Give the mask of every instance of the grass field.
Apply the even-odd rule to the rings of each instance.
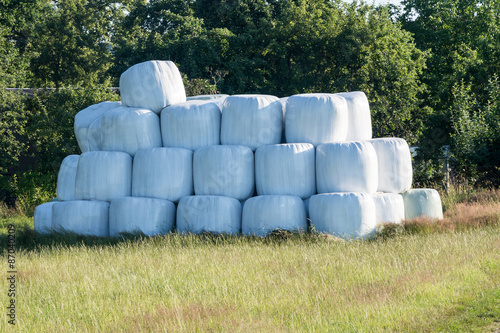
[[[495,332],[500,329],[500,202],[497,191],[477,198],[469,197],[460,204],[443,201],[448,206],[445,220],[439,223],[422,220],[407,221],[401,226],[385,226],[374,240],[348,242],[322,236],[279,234],[263,239],[238,237],[194,236],[171,235],[151,238],[131,237],[123,239],[103,239],[66,235],[40,236],[32,231],[32,219],[20,216],[4,216],[1,220],[2,233],[0,239],[3,249],[7,244],[6,232],[8,223],[16,225],[16,267],[18,271],[16,285],[16,332],[131,332],[143,331],[176,332],[211,331],[257,332],[262,331],[372,332],[383,331],[424,332]],[[3,277],[0,291],[2,306],[8,303],[8,281]],[[5,313],[0,323],[0,331],[12,331]],[[7,251],[3,252],[1,260],[5,276],[8,269]]]

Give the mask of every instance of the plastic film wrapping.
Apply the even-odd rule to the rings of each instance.
[[[177,231],[181,234],[187,234],[192,233],[197,234],[205,232],[210,232],[220,234],[239,234],[241,231],[241,204],[237,199],[221,196],[197,195],[184,197],[180,200],[177,211]]]
[[[124,106],[149,109],[158,114],[160,113],[162,109],[170,105],[185,102],[186,98],[185,90],[180,72],[174,63],[170,61],[161,61],[155,60],[137,64],[127,69],[120,77],[120,93],[122,102]]]
[[[255,168],[257,193],[260,195],[285,195],[298,196],[304,199],[308,198],[316,193],[315,176],[315,151],[312,144],[303,143],[301,144],[289,144],[269,145],[258,148],[255,154]]]

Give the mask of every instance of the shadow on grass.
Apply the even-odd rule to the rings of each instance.
[[[322,242],[335,243],[343,240],[330,235],[319,234],[313,229],[308,232],[294,232],[278,229],[273,231],[265,237],[219,234],[208,232],[197,234],[180,235],[176,233],[171,233],[166,235],[149,237],[141,233],[133,233],[123,234],[119,237],[105,237],[85,236],[70,232],[62,232],[47,234],[42,234],[34,231],[32,218],[18,217],[0,218],[0,247],[7,250],[9,243],[8,226],[13,225],[15,229],[15,246],[17,250],[37,251],[47,247],[55,248],[79,246],[90,247],[115,246],[123,243],[134,244],[146,243],[151,244],[161,244],[175,247],[212,246],[221,246],[241,244],[251,245],[278,246],[290,244],[318,243]],[[376,236],[367,241],[381,241],[401,235],[424,234],[443,232],[463,231],[476,228],[500,225],[500,203],[488,200],[486,205],[482,197],[480,200],[456,204],[453,209],[446,212],[443,220],[435,220],[427,218],[421,218],[406,220],[399,224],[383,224],[378,227]]]
[[[272,246],[279,246],[285,244],[309,242],[322,242],[326,238],[322,235],[300,232],[293,232],[279,229],[272,231],[269,235],[265,237],[219,234],[210,232],[204,232],[200,234],[194,234],[180,235],[174,232],[165,235],[151,236],[147,236],[140,232],[130,233],[123,233],[118,237],[106,237],[88,236],[77,234],[73,232],[54,232],[47,234],[34,231],[32,226],[24,222],[8,223],[15,226],[15,243],[16,251],[39,251],[44,248],[79,247],[93,247],[114,246],[125,243],[132,244],[148,243],[151,244],[167,244],[178,248],[210,245],[221,246],[239,244],[250,244]],[[0,234],[0,247],[7,250],[9,243],[8,232],[2,230]],[[2,229],[7,230],[7,223],[2,220]]]

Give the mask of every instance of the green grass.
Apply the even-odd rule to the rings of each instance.
[[[42,236],[32,231],[32,218],[5,215],[1,218],[0,244],[6,248],[6,226],[10,223],[17,225],[17,330],[31,332],[121,332],[152,331],[167,332],[220,331],[253,332],[257,331],[378,332],[476,332],[495,331],[500,328],[500,208],[497,197],[450,204],[444,221],[439,223],[422,220],[406,221],[400,226],[385,226],[374,240],[345,242],[334,238],[307,235],[280,233],[264,239],[205,235],[199,236],[180,236],[175,234],[149,238],[131,235],[125,239],[85,237],[69,234]],[[7,280],[2,278],[0,297],[2,307],[7,301]],[[0,331],[10,331],[5,314],[0,323]],[[6,273],[7,259],[5,251],[0,259]]]

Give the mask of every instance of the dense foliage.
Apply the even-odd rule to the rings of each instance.
[[[26,171],[54,175],[62,158],[68,154],[78,152],[72,129],[72,118],[76,112],[95,102],[118,98],[104,88],[117,85],[120,74],[132,64],[153,59],[169,59],[176,63],[183,74],[189,95],[219,92],[228,94],[243,93],[273,94],[281,97],[303,92],[335,92],[361,90],[367,94],[371,104],[374,135],[403,137],[412,145],[419,145],[417,177],[421,184],[430,179],[439,180],[439,159],[444,145],[451,145],[452,163],[456,175],[479,184],[492,184],[499,167],[499,126],[498,77],[500,69],[500,3],[496,0],[403,0],[400,8],[389,6],[375,7],[362,2],[344,3],[338,0],[125,0],[0,0],[0,189],[12,189],[19,194],[15,181]],[[10,87],[34,87],[42,89],[33,98],[4,90]]]

